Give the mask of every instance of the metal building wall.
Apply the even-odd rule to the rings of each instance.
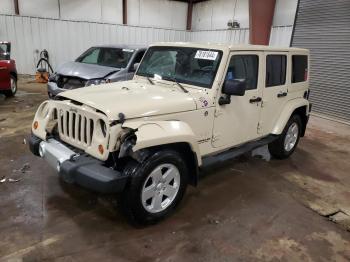
[[[39,51],[43,49],[47,49],[49,53],[51,63],[54,68],[63,62],[70,61],[75,58],[88,48],[94,45],[119,43],[122,44],[147,44],[159,41],[188,41],[190,37],[190,33],[184,30],[165,29],[161,28],[117,25],[104,23],[84,22],[62,20],[21,16],[5,15],[0,15],[0,40],[12,41],[12,57],[16,60],[18,72],[22,74],[34,74]]]
[[[290,45],[291,38],[293,27],[292,25],[287,25],[289,26],[273,26],[271,30],[270,36],[270,40],[269,44],[270,46],[283,47],[289,47]]]
[[[60,64],[74,59],[85,50],[93,45],[118,43],[123,44],[149,44],[153,42],[164,41],[178,41],[207,42],[241,44],[249,44],[249,28],[230,30],[216,30],[188,31],[150,27],[128,26],[103,23],[73,21],[43,18],[19,16],[7,15],[0,15],[0,40],[12,41],[12,56],[16,60],[18,72],[22,74],[34,74],[39,51],[47,49],[49,53],[51,63],[54,68]],[[291,28],[278,27],[272,29],[272,33],[270,45],[285,46],[289,46]]]
[[[242,44],[248,44],[249,42],[249,29],[245,28],[247,29],[224,30],[205,30],[195,31],[191,32],[190,37],[190,41],[193,42],[206,42],[221,43]]]
[[[310,98],[313,105],[313,111],[335,118],[341,119],[350,122],[350,0],[344,0],[329,1],[319,0],[300,0],[297,15],[292,42],[292,46],[301,47],[310,49],[311,57],[311,74],[310,81],[311,93]]]

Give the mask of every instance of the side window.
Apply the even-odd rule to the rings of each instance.
[[[246,90],[250,90],[255,89],[257,88],[258,72],[258,60],[259,60],[257,55],[235,55],[231,57],[231,58],[226,76],[226,79],[230,80],[237,79],[245,79],[247,84],[247,86]]]
[[[267,55],[266,58],[266,87],[270,87],[284,85],[286,80],[286,63],[287,59],[286,55]]]
[[[308,57],[305,55],[293,55],[292,58],[292,83],[294,83],[303,82],[307,80],[308,68]]]
[[[100,52],[100,48],[96,48],[96,49],[90,51],[81,61],[82,63],[97,64],[98,62],[98,60]]]

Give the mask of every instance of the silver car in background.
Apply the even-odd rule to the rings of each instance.
[[[111,82],[124,81],[132,79],[135,72],[135,64],[139,64],[146,50],[146,47],[127,45],[105,45],[103,46],[95,46],[90,48],[81,55],[73,62],[68,62],[63,64],[58,67],[55,73],[50,76],[48,83],[48,94],[50,98],[54,98],[58,93],[69,90],[88,86]]]

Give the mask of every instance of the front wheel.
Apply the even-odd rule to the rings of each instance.
[[[292,115],[278,139],[269,144],[268,148],[272,156],[279,159],[283,159],[287,158],[293,153],[296,148],[299,141],[302,128],[301,118],[297,115]]]
[[[155,223],[169,215],[176,207],[181,200],[185,192],[187,185],[188,169],[183,159],[176,151],[168,150],[160,150],[152,155],[142,163],[135,162],[131,162],[125,167],[124,171],[130,178],[130,183],[124,191],[119,197],[118,205],[131,223],[141,224],[145,225]]]

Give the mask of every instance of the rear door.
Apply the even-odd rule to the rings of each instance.
[[[264,58],[265,70],[264,74],[263,74],[265,78],[263,90],[263,98],[261,118],[259,125],[259,131],[262,135],[266,135],[270,133],[274,127],[279,116],[289,98],[288,89],[289,84],[290,86],[290,63],[289,54],[286,52],[264,52]]]
[[[215,116],[213,138],[212,142],[214,147],[217,148],[221,147],[225,148],[241,144],[248,141],[256,139],[259,135],[257,131],[260,116],[263,82],[261,78],[262,60],[263,52],[247,52],[244,51],[240,52],[233,52],[230,57],[228,65],[226,69],[226,79],[245,79],[247,83],[246,91],[244,96],[231,96],[231,103],[224,105],[217,105]]]

